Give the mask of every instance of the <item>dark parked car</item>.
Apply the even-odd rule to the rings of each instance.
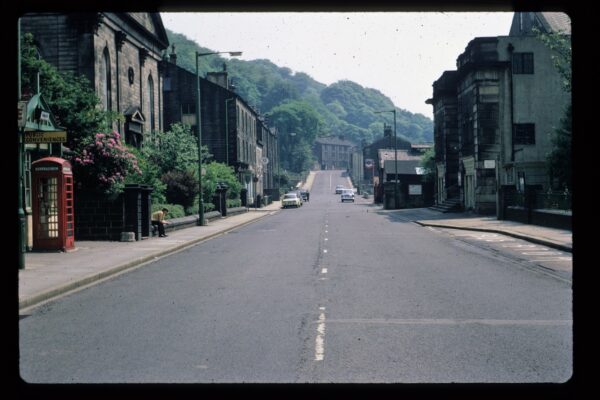
[[[306,190],[300,190],[300,194],[303,201],[308,201],[309,199],[309,192]]]

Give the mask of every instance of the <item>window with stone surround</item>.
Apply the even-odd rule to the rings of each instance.
[[[512,60],[512,74],[534,74],[534,62],[533,53],[513,53]]]
[[[518,124],[513,124],[513,136],[514,144],[533,145],[535,144],[535,124],[531,123],[522,123]]]

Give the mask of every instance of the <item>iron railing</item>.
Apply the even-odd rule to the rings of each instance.
[[[528,206],[533,209],[539,209],[560,210],[567,211],[572,210],[572,193],[567,191],[563,192],[555,192],[550,191],[546,192],[532,192],[529,199],[525,193],[519,192],[505,194],[505,205],[511,207],[520,207],[527,208]]]

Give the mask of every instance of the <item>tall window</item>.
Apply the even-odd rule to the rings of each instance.
[[[513,124],[513,136],[514,144],[532,145],[535,144],[535,124],[529,123],[522,124]]]
[[[151,75],[149,75],[148,78],[148,82],[149,106],[149,113],[150,119],[151,131],[155,131],[155,109],[154,88],[153,79]]]
[[[108,111],[112,111],[112,95],[111,86],[112,88],[111,77],[110,58],[108,48],[105,48],[103,53],[102,68],[102,74],[101,72],[102,80],[102,90],[103,104],[104,110]]]
[[[534,74],[534,64],[533,53],[513,53],[512,64],[512,74]]]

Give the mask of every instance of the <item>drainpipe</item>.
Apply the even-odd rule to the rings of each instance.
[[[233,97],[235,98],[230,98],[225,100],[225,136],[226,158],[226,164],[229,165],[229,133],[228,118],[229,120],[228,112],[229,102],[234,100],[237,98]]]
[[[26,219],[26,217],[23,205],[24,175],[23,160],[24,156],[23,129],[19,129],[17,142],[18,144],[18,216],[19,223],[18,240],[18,269],[24,269],[25,265]],[[18,94],[17,101],[21,101],[21,46],[20,19],[18,19],[17,24],[17,82]]]
[[[120,40],[118,32],[115,37],[116,41],[116,50],[115,54],[116,68],[116,93],[117,113],[120,113],[120,82],[119,59],[119,53],[121,49],[121,45]],[[123,134],[120,120],[117,121],[118,133]]]
[[[515,159],[514,134],[514,91],[513,87],[512,66],[512,58],[514,47],[510,42],[507,47],[510,59],[508,63],[509,75],[510,82],[509,86],[510,96],[510,127],[511,133],[510,137],[511,145],[511,162],[514,163]],[[514,164],[513,169],[514,171]]]

